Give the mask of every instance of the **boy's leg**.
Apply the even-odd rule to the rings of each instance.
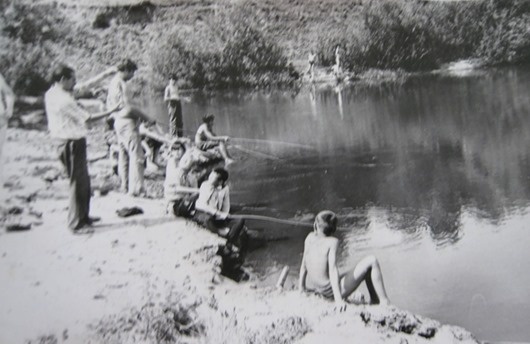
[[[141,146],[140,137],[138,132],[134,130],[130,137],[128,145],[129,165],[129,181],[128,190],[133,196],[137,196],[144,192],[144,157],[143,150]]]
[[[175,119],[176,135],[179,137],[183,137],[183,127],[182,108],[181,103],[179,100],[176,104]]]
[[[127,193],[128,189],[129,175],[129,154],[127,149],[122,142],[119,144],[118,163],[118,174],[120,178],[121,183],[120,190],[122,192]]]
[[[220,142],[219,145],[219,150],[222,156],[225,161],[225,162],[229,163],[233,162],[233,160],[229,155],[226,146],[224,142]]]
[[[236,220],[229,220],[227,223],[228,228],[229,226],[229,231],[227,235],[227,242],[228,242],[237,246],[246,246],[246,242],[240,240],[242,237],[244,230],[245,220],[243,219],[238,219]],[[242,248],[244,247],[239,247]]]
[[[384,285],[380,266],[378,260],[373,256],[369,256],[364,258],[356,265],[354,269],[347,272],[341,279],[341,289],[343,297],[347,297],[352,293],[353,293],[363,280],[366,282],[372,304],[377,304],[381,303],[388,304],[389,302]]]

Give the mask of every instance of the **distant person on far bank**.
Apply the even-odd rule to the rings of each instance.
[[[308,58],[308,65],[309,65],[307,73],[309,74],[311,80],[313,80],[314,76],[314,67],[316,59],[316,56],[314,52],[312,51],[310,51]]]
[[[2,169],[4,165],[2,159],[2,153],[4,142],[6,137],[6,133],[8,121],[12,116],[14,107],[15,99],[15,95],[14,93],[1,74],[0,75],[0,169]],[[3,189],[3,171],[0,170],[0,193],[4,194]]]
[[[183,136],[183,124],[182,107],[181,100],[188,102],[191,100],[186,97],[181,97],[178,87],[177,83],[178,79],[175,73],[170,76],[169,82],[165,89],[164,94],[164,100],[167,104],[168,109],[169,125],[169,131],[171,136],[174,137],[176,136],[181,137]]]
[[[94,121],[106,116],[120,109],[118,105],[100,113],[92,114],[85,110],[75,99],[73,93],[76,88],[76,79],[74,69],[62,64],[53,70],[51,79],[52,85],[45,95],[44,100],[50,135],[59,142],[60,159],[65,168],[70,181],[69,194],[68,227],[76,234],[85,234],[93,232],[91,225],[100,218],[89,217],[90,207],[91,190],[86,157],[86,138],[88,131],[86,123],[90,121]],[[92,80],[101,79],[114,72],[112,68]]]
[[[342,53],[340,45],[337,45],[335,49],[335,64],[333,67],[334,72],[336,76],[339,76],[341,72],[341,53]]]
[[[342,311],[346,309],[346,300],[357,288],[365,280],[370,296],[371,304],[378,304],[389,305],[389,300],[384,285],[380,266],[378,260],[373,256],[364,257],[355,267],[341,273],[337,267],[337,256],[339,240],[331,235],[336,231],[337,221],[336,215],[330,211],[321,211],[316,217],[314,224],[314,230],[305,238],[303,257],[300,270],[299,287],[300,291],[312,292],[325,298],[334,299],[338,310]]]
[[[122,61],[118,67],[118,72],[109,84],[107,98],[107,108],[110,109],[117,107],[121,109],[113,114],[114,123],[113,125],[116,133],[119,148],[118,167],[118,172],[121,182],[121,192],[134,196],[140,196],[145,195],[144,180],[144,155],[139,130],[139,125],[141,121],[152,122],[142,111],[137,108],[132,106],[131,98],[126,83],[132,79],[137,69],[137,65],[132,61],[128,59]]]
[[[198,148],[203,151],[207,151],[215,149],[218,149],[225,162],[226,167],[235,161],[230,157],[227,150],[226,144],[229,140],[229,136],[216,136],[213,131],[213,128],[215,116],[212,114],[208,114],[203,117],[203,124],[200,125],[195,136],[195,143]]]

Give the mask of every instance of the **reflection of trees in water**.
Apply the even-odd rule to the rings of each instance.
[[[469,205],[489,214],[493,220],[502,216],[502,208],[504,204],[522,199],[527,201],[530,196],[530,185],[526,180],[530,170],[527,148],[530,144],[530,121],[527,115],[530,111],[530,100],[525,91],[530,87],[530,74],[526,71],[490,73],[487,77],[463,79],[439,77],[413,79],[401,86],[357,89],[349,95],[354,98],[350,105],[356,109],[354,121],[346,128],[352,133],[345,136],[353,145],[367,147],[378,157],[378,151],[385,147],[394,151],[394,170],[380,193],[387,196],[393,188],[398,195],[392,204],[419,205],[423,208],[432,208],[430,223],[434,229],[445,228],[441,233],[456,232],[461,205]],[[337,140],[344,140],[342,135],[336,134]],[[413,152],[421,152],[420,156]]]

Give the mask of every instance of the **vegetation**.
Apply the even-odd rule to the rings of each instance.
[[[195,88],[223,88],[280,86],[293,82],[293,73],[283,50],[260,29],[259,21],[253,14],[250,7],[244,4],[233,8],[223,8],[223,12],[210,18],[210,31],[205,34],[211,36],[201,43],[206,46],[188,44],[179,37],[179,32],[174,32],[165,36],[156,43],[151,55],[151,65],[155,80],[157,84],[171,73],[175,73],[186,80],[188,86]]]
[[[489,64],[524,63],[530,55],[530,34],[527,28],[530,23],[530,3],[516,0],[494,0],[447,2],[408,0],[366,0],[362,1],[336,0],[332,3],[325,0],[307,0],[269,1],[247,0],[236,4],[226,1],[175,2],[172,6],[157,7],[148,2],[122,7],[71,7],[47,2],[3,0],[0,18],[0,70],[18,93],[39,94],[46,88],[45,80],[51,65],[60,60],[73,66],[81,77],[95,74],[126,57],[135,59],[140,66],[136,84],[140,90],[149,88],[158,92],[164,86],[170,73],[177,73],[185,86],[196,88],[253,88],[293,86],[299,83],[299,73],[306,68],[306,57],[310,49],[316,51],[318,64],[326,67],[333,65],[335,46],[341,45],[343,53],[343,69],[356,72],[371,69],[419,71],[437,68],[444,63],[464,58],[478,58]]]
[[[330,65],[334,62],[333,52],[336,45],[340,44],[344,51],[345,68],[354,70],[371,68],[386,69],[403,69],[411,71],[429,70],[451,61],[464,58],[479,58],[490,64],[514,63],[526,61],[530,55],[530,34],[527,27],[530,22],[530,6],[528,2],[500,0],[450,2],[390,1],[371,1],[363,9],[363,25],[360,30],[357,22],[346,26],[329,38],[325,32],[319,39],[321,43],[318,53],[323,64]]]

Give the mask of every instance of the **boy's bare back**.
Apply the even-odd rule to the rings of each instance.
[[[329,272],[329,254],[331,250],[336,250],[338,243],[338,239],[334,237],[319,236],[312,232],[307,237],[305,241],[304,255],[307,272],[307,289],[316,289],[325,288],[330,285]]]

